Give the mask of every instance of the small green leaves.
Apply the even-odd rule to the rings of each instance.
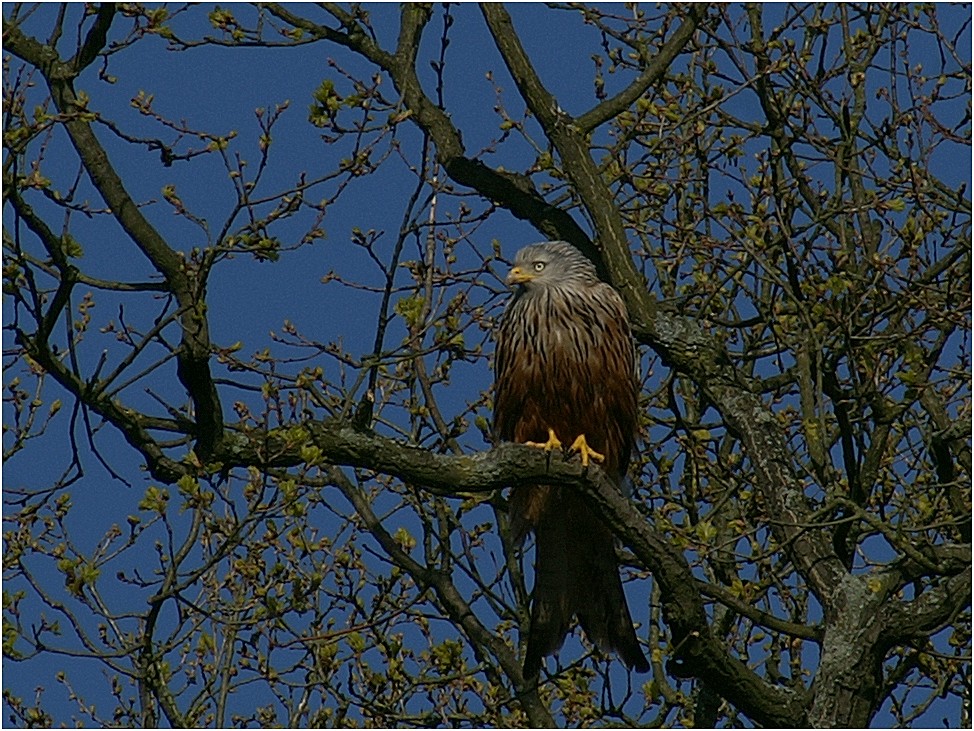
[[[228,10],[224,10],[218,5],[214,10],[209,13],[208,18],[212,26],[217,29],[227,31],[232,31],[237,25],[234,15]]]
[[[80,258],[84,255],[84,251],[82,247],[74,237],[70,233],[66,233],[62,238],[62,244],[64,252],[68,257],[75,258]]]
[[[155,512],[161,515],[165,514],[170,497],[169,493],[166,489],[150,485],[138,505],[139,509],[149,512]]]
[[[57,567],[65,576],[65,586],[75,596],[81,596],[86,585],[93,585],[100,576],[100,569],[81,557],[76,558],[62,558],[57,563]]]
[[[190,475],[184,475],[176,482],[180,495],[185,498],[183,508],[206,508],[210,506],[215,498],[214,493],[201,489],[200,483]]]
[[[716,538],[718,531],[716,527],[708,520],[705,520],[698,523],[695,527],[695,531],[699,539],[704,543],[711,543]]]
[[[320,464],[322,460],[322,454],[321,450],[318,446],[309,444],[301,447],[300,452],[301,460],[309,466],[314,466]]]
[[[338,111],[342,105],[343,99],[335,90],[334,82],[329,79],[324,79],[312,95],[314,102],[309,108],[309,121],[317,127],[325,127],[333,122]]]
[[[421,325],[421,319],[425,310],[425,298],[419,293],[413,295],[401,298],[395,305],[395,312],[403,318],[410,329]]]
[[[404,527],[399,527],[396,531],[393,537],[402,549],[407,552],[413,549],[416,545],[416,541]]]

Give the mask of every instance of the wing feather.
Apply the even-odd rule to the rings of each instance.
[[[635,353],[623,301],[611,286],[600,282],[569,288],[547,287],[538,296],[517,296],[509,306],[496,335],[494,413],[494,438],[500,441],[546,441],[548,427],[567,445],[582,433],[591,447],[607,456],[603,468],[623,483],[636,435],[638,386],[635,374]],[[619,575],[612,534],[578,495],[558,486],[540,485],[514,488],[509,502],[513,534],[518,541],[530,530],[536,532],[536,575],[532,601],[531,627],[525,658],[525,675],[538,674],[544,657],[559,649],[569,629],[572,615],[577,615],[589,639],[604,649],[616,649],[628,665],[643,672],[649,668],[634,632]]]

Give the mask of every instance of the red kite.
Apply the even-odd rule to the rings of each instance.
[[[636,434],[638,385],[635,374],[635,356],[626,309],[617,291],[597,278],[595,266],[566,242],[546,242],[525,247],[517,255],[507,281],[516,291],[504,314],[496,336],[494,412],[494,439],[534,445],[550,451],[565,448],[580,455],[583,466],[595,461],[622,486]],[[511,524],[516,541],[521,542],[528,531],[536,533],[535,585],[532,596],[530,629],[524,663],[525,677],[536,677],[544,657],[559,650],[575,615],[588,638],[602,650],[615,650],[629,667],[645,673],[650,667],[639,645],[623,591],[612,532],[572,488],[549,485],[515,487],[510,498]]]

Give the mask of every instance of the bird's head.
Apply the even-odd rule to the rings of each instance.
[[[506,279],[508,285],[519,289],[532,290],[540,287],[561,286],[568,284],[591,284],[598,281],[595,266],[569,243],[561,241],[550,241],[527,246],[520,250],[515,257],[514,264]]]

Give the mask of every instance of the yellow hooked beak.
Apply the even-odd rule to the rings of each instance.
[[[510,286],[521,284],[533,280],[536,275],[524,270],[519,266],[515,266],[510,271],[506,279],[506,283]]]

